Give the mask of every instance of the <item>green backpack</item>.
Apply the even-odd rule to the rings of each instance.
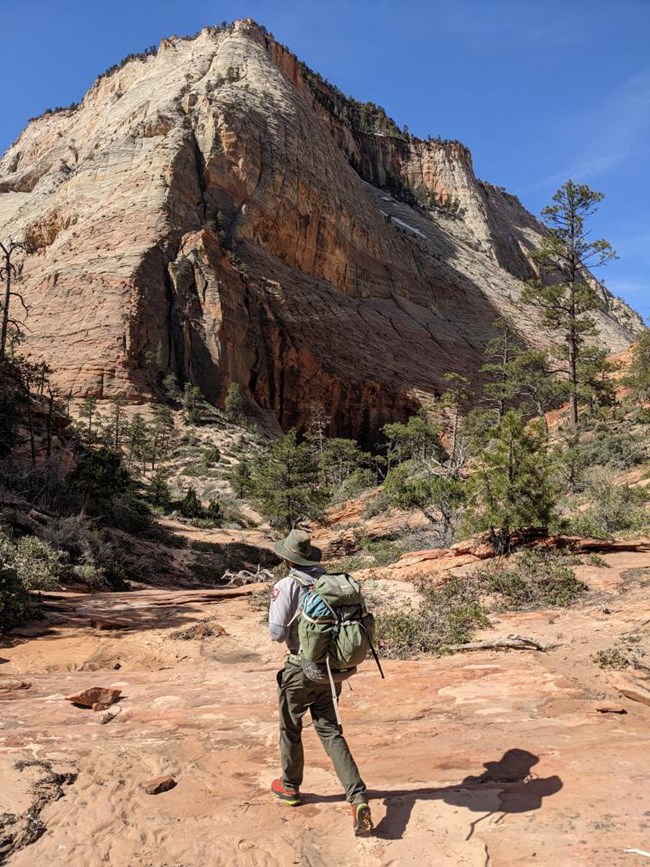
[[[327,669],[348,676],[356,671],[356,667],[364,661],[370,651],[373,655],[381,673],[381,667],[372,643],[375,631],[375,619],[367,610],[359,584],[347,574],[322,574],[311,588],[306,590],[302,598],[299,625],[299,635],[304,671],[313,680],[328,680]]]

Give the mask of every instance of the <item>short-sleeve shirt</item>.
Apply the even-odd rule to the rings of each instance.
[[[269,609],[269,631],[273,641],[285,641],[290,652],[299,653],[298,620],[296,615],[300,607],[302,596],[323,572],[322,567],[318,566],[297,568],[292,569],[288,575],[275,584],[272,591]]]

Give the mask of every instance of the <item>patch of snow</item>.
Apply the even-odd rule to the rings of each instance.
[[[392,216],[392,221],[407,229],[423,238],[426,238],[426,235],[421,231],[396,217]]]
[[[383,201],[391,202],[393,201],[391,197],[388,197],[384,196],[382,197]]]

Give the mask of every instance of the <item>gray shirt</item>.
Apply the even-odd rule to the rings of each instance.
[[[299,653],[298,620],[296,615],[300,608],[302,597],[309,587],[311,587],[324,571],[322,567],[317,565],[307,567],[293,568],[286,577],[275,584],[272,591],[269,609],[269,632],[272,640],[286,643],[290,653]]]

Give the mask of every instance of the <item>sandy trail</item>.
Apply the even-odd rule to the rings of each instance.
[[[306,729],[305,805],[295,810],[272,801],[267,789],[277,770],[274,673],[282,662],[282,649],[267,641],[262,612],[242,596],[206,592],[152,590],[87,597],[63,594],[49,602],[47,620],[30,628],[14,646],[0,648],[0,679],[28,679],[31,688],[0,691],[0,812],[23,813],[34,798],[30,787],[42,772],[33,766],[17,771],[15,761],[39,759],[79,774],[39,815],[47,830],[38,840],[8,857],[10,867],[41,865],[152,867],[307,865],[311,867],[414,865],[520,867],[524,865],[633,865],[645,859],[622,852],[627,848],[650,849],[650,708],[616,695],[590,656],[632,629],[647,637],[650,554],[608,554],[611,569],[583,569],[594,591],[572,610],[503,616],[485,635],[502,635],[515,631],[561,645],[551,653],[484,652],[408,662],[386,661],[384,683],[369,663],[342,694],[344,729],[371,792],[376,835],[368,840],[355,841],[337,779],[311,728]],[[101,714],[71,706],[64,696],[94,685],[119,687],[123,692],[117,716],[104,725]],[[171,634],[207,617],[227,634],[196,640],[173,638]],[[173,774],[179,785],[162,795],[148,796],[140,784],[159,774]],[[106,632],[89,626],[91,615],[128,621],[128,628]],[[598,714],[593,705],[603,695],[624,705],[627,715]]]

